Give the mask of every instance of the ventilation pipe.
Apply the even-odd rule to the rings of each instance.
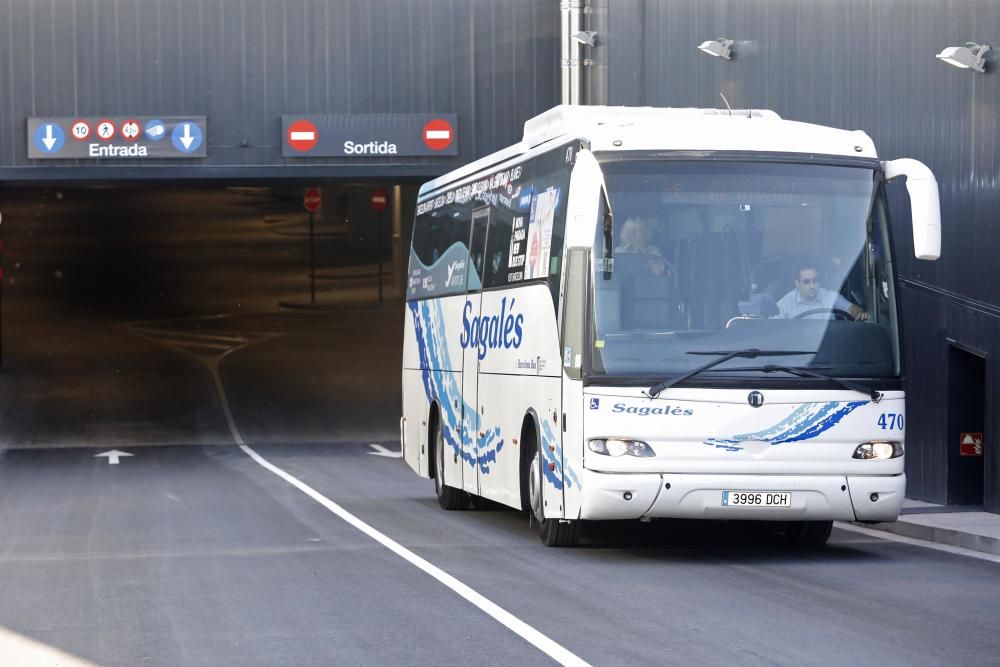
[[[585,75],[584,71],[590,60],[582,58],[586,35],[585,15],[588,11],[586,0],[560,0],[561,24],[561,104],[579,105],[584,103],[583,94]]]

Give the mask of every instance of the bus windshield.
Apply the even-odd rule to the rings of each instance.
[[[613,216],[612,261],[604,261],[607,231],[598,223],[590,279],[589,376],[642,383],[652,377],[661,379],[687,372],[712,359],[704,354],[750,349],[796,351],[796,355],[732,359],[690,380],[700,384],[743,378],[770,378],[798,379],[790,373],[773,372],[780,365],[813,370],[831,377],[898,378],[900,373],[897,309],[884,196],[873,168],[773,162],[643,159],[609,159],[601,162]]]

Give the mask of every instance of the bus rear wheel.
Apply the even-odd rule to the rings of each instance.
[[[577,543],[578,535],[578,521],[563,519],[545,518],[542,497],[543,474],[541,468],[544,464],[536,447],[528,463],[527,478],[529,509],[531,522],[537,529],[542,543],[548,547],[572,547]]]
[[[790,523],[785,530],[787,538],[792,545],[802,548],[818,548],[826,544],[832,532],[833,521],[803,521]]]
[[[445,510],[451,511],[464,509],[468,507],[470,498],[466,492],[446,485],[444,470],[445,445],[443,435],[443,428],[438,420],[434,430],[435,490],[439,505]]]

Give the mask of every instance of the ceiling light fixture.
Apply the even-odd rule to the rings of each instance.
[[[721,57],[728,60],[732,58],[734,41],[733,40],[720,37],[714,40],[709,40],[702,43],[697,48],[707,54],[716,57]]]
[[[963,69],[971,69],[980,73],[985,73],[985,63],[984,54],[990,51],[990,45],[983,45],[973,42],[967,42],[964,46],[958,47],[947,47],[935,56],[937,58],[953,66]]]

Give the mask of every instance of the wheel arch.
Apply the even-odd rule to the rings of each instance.
[[[534,408],[528,408],[522,420],[520,439],[519,475],[521,506],[522,511],[530,511],[528,492],[528,482],[527,471],[533,455],[533,449],[540,447],[541,429],[539,418]]]

